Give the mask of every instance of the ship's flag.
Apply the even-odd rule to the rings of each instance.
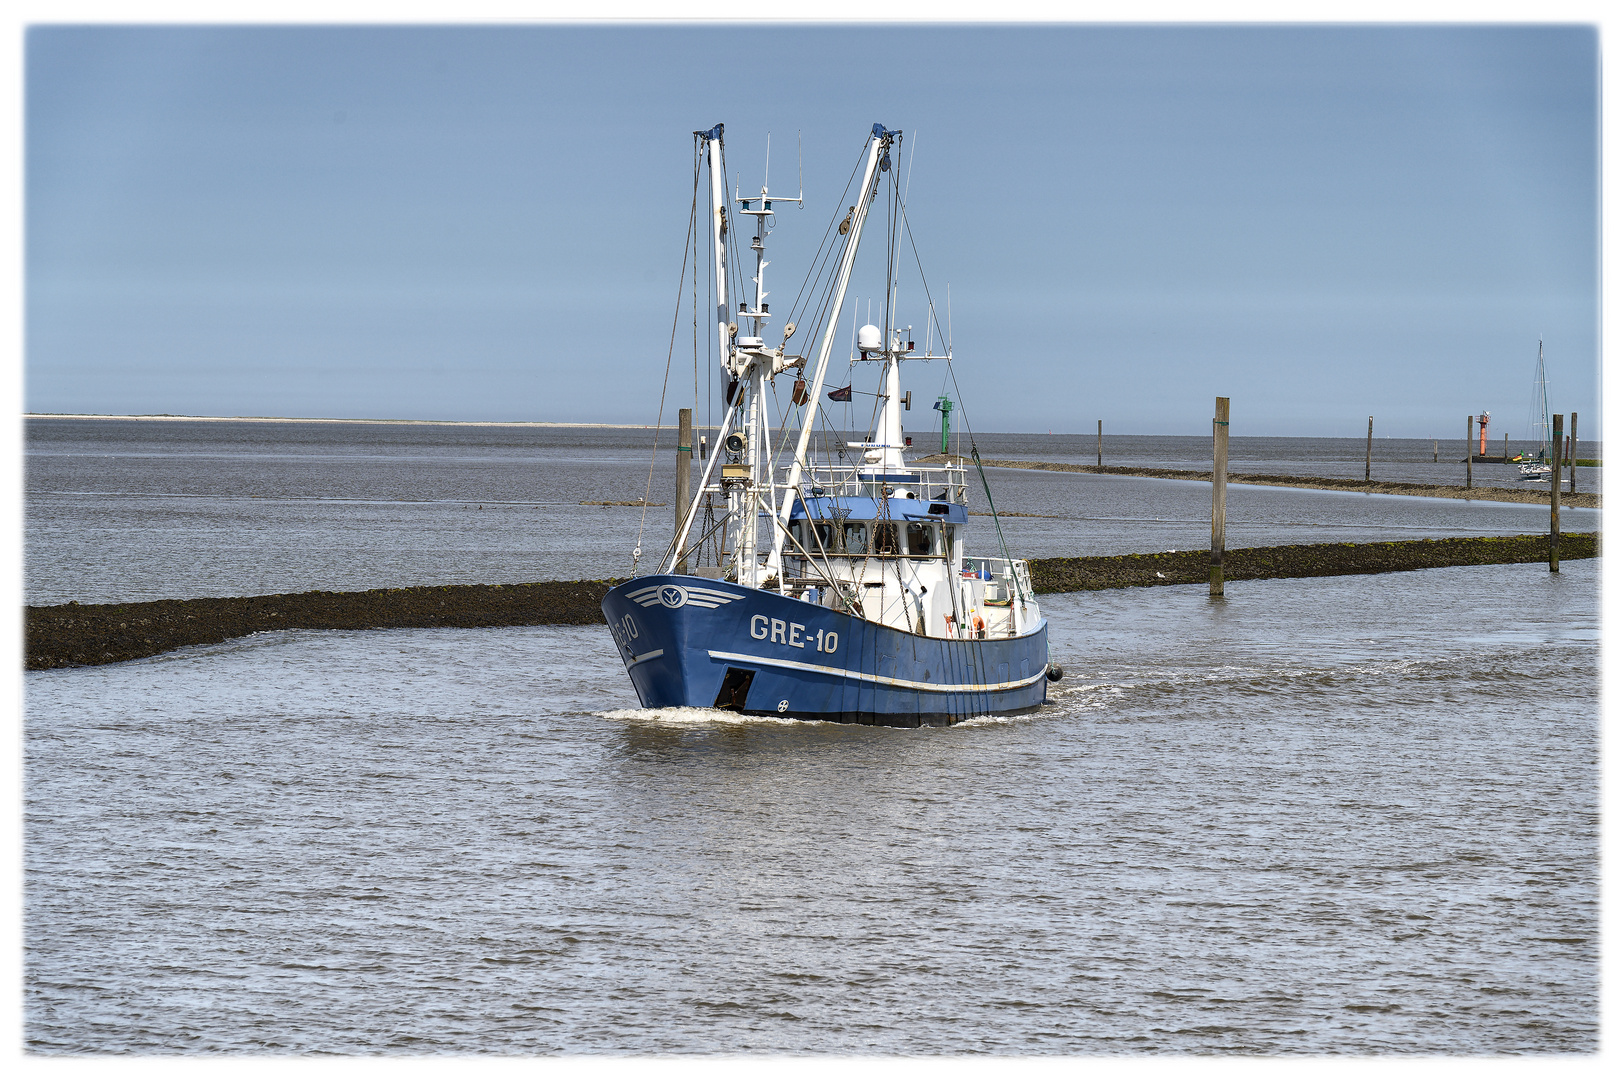
[[[827,395],[830,401],[851,401],[854,383],[844,388],[832,390]]]

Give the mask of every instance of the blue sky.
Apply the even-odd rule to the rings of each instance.
[[[1236,434],[1361,436],[1370,413],[1383,435],[1456,439],[1467,412],[1491,410],[1497,433],[1524,436],[1538,337],[1545,337],[1553,406],[1599,432],[1597,36],[1587,27],[648,26],[616,27],[33,27],[26,37],[26,406],[30,411],[650,422],[658,405],[689,212],[693,129],[726,122],[729,167],[745,190],[757,189],[770,130],[775,191],[794,186],[796,133],[802,139],[807,210],[780,213],[768,281],[780,303],[793,296],[872,122],[903,129],[912,228],[937,297],[951,284],[958,381],[977,429],[1141,433],[1204,433],[1216,393],[1232,397]],[[906,373],[925,399],[940,391],[940,370]],[[691,344],[680,334],[676,363],[692,400]],[[923,307],[903,290],[903,320],[923,325]]]

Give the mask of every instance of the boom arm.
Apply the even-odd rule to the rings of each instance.
[[[849,236],[838,270],[834,298],[818,354],[809,408],[798,442],[778,520],[782,527],[774,530],[769,574],[777,577],[781,592],[783,576],[783,539],[799,488],[810,438],[821,404],[827,366],[856,252],[877,178],[880,155],[897,131],[887,131],[882,124],[876,124],[873,129],[862,187],[854,213]]]
[[[717,124],[714,128],[704,132],[694,132],[705,140],[708,153],[712,209],[710,217],[713,243],[719,354],[725,367],[732,372],[729,327],[729,307],[725,237],[727,226],[727,208],[722,153],[723,124]]]

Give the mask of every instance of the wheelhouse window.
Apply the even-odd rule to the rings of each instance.
[[[804,520],[791,521],[790,528],[791,536],[806,549],[809,554],[816,555],[825,552],[832,553],[839,549],[835,546],[836,532],[832,524],[825,520],[808,521]]]
[[[848,554],[855,557],[866,555],[921,558],[938,557],[947,553],[952,538],[941,522],[933,521],[906,522],[851,520],[838,521],[798,519],[790,523],[790,535],[810,554]]]
[[[937,530],[935,523],[915,521],[906,524],[907,554],[912,557],[925,557],[937,554],[936,540]]]

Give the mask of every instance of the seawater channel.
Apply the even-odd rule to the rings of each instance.
[[[107,667],[31,672],[25,678],[25,1041],[33,1054],[404,1053],[1568,1054],[1598,1049],[1599,560],[1563,564],[1471,567],[1358,577],[1232,582],[1222,602],[1184,585],[1043,597],[1064,679],[1038,713],[939,730],[892,730],[639,709],[605,629],[585,627],[270,633]],[[130,425],[60,421],[30,424],[26,587],[33,603],[622,574],[641,509],[579,503],[642,496],[643,433],[593,429],[390,428],[381,436],[336,425]],[[992,474],[1000,509],[1052,517],[1010,517],[1004,529],[1018,555],[1095,554],[1203,546],[1210,489],[1197,483],[1002,471]],[[1230,490],[1231,545],[1538,532],[1549,520],[1540,506],[1237,487]]]

